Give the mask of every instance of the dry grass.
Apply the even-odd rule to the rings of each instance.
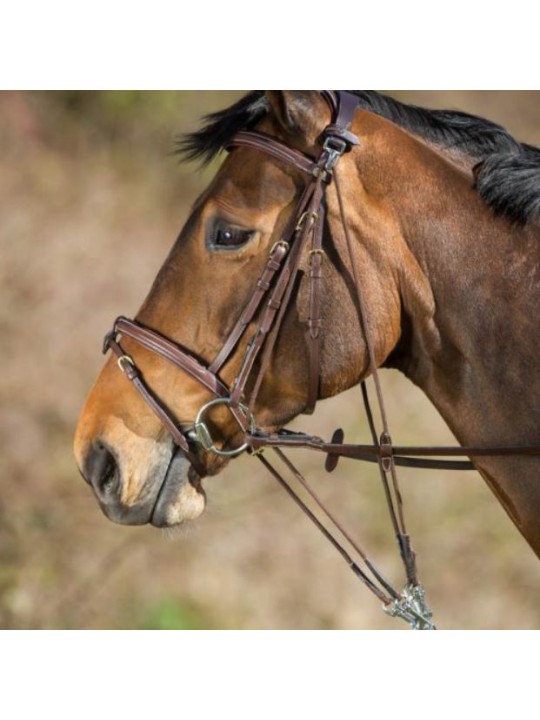
[[[234,93],[184,93],[106,100],[96,95],[74,100],[70,111],[47,95],[14,96],[0,95],[0,201],[0,331],[2,340],[0,493],[0,628],[122,628],[147,627],[288,628],[400,628],[400,624],[385,617],[345,565],[271,480],[248,457],[237,460],[222,476],[208,480],[209,510],[196,524],[173,533],[112,525],[103,517],[77,473],[71,453],[72,436],[81,404],[102,362],[99,343],[115,314],[135,312],[188,212],[189,206],[210,176],[191,167],[181,169],[169,155],[173,133],[194,125],[200,113],[226,104]],[[540,628],[538,562],[477,475],[405,471],[402,480],[409,522],[424,582],[439,625],[446,628]],[[321,458],[299,453],[300,464],[314,477],[314,483],[392,578],[402,577],[381,493],[373,470],[342,461],[340,474],[324,475]],[[423,104],[455,106],[497,119],[529,142],[540,144],[540,101],[538,93],[401,93],[401,98]],[[453,439],[425,398],[400,376],[384,373],[394,435],[402,442],[442,443]],[[298,420],[297,427],[328,436],[339,423],[351,439],[358,436],[359,394],[357,390],[322,405],[314,418]],[[103,131],[104,111],[110,124]]]

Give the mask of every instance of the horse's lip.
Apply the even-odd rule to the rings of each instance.
[[[181,463],[189,463],[187,459],[180,448],[175,447],[173,451],[155,500],[153,508],[148,522],[157,527],[162,527],[168,524],[165,518],[168,505],[175,490],[178,490],[182,482],[189,482],[199,487],[201,478],[190,463],[187,474],[179,476],[177,472]]]

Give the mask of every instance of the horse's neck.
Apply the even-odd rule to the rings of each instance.
[[[438,158],[430,169],[431,175],[416,198],[410,189],[405,189],[399,210],[405,244],[411,252],[409,267],[405,267],[400,279],[403,302],[403,337],[389,363],[398,367],[428,395],[461,443],[475,445],[540,444],[540,379],[537,342],[540,320],[540,232],[532,226],[519,229],[495,217],[471,188],[471,177]],[[540,555],[540,524],[537,519],[540,506],[540,458],[476,459],[475,464],[535,551]]]
[[[440,410],[460,440],[465,443],[540,442],[540,374],[537,370],[537,338],[540,322],[538,308],[540,297],[540,235],[536,228],[515,228],[504,220],[496,218],[470,188],[470,180],[458,176],[446,180],[436,218],[417,211],[404,225],[404,233],[423,275],[422,282],[404,293],[412,305],[408,310],[411,334],[404,370],[414,382],[420,385]]]

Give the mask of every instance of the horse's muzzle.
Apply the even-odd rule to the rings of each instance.
[[[180,449],[174,448],[166,463],[162,462],[149,469],[149,475],[135,492],[129,492],[128,479],[122,471],[122,463],[118,461],[114,450],[99,438],[93,442],[82,463],[81,474],[92,489],[104,514],[112,521],[120,524],[135,525],[151,524],[157,527],[169,527],[196,518],[203,512],[206,502],[206,497],[201,485],[200,478]]]
[[[92,445],[84,460],[84,464],[81,473],[86,482],[90,485],[104,514],[111,520],[119,524],[140,525],[148,523],[151,519],[155,503],[155,497],[145,494],[144,499],[128,506],[122,499],[122,478],[121,469],[112,450],[102,440],[96,440]]]

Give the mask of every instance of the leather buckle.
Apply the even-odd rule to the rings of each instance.
[[[131,368],[135,369],[135,364],[132,358],[129,355],[125,354],[117,358],[117,364],[119,368],[123,374],[127,374],[129,376]]]
[[[269,256],[273,255],[275,250],[279,247],[283,249],[286,255],[289,249],[289,244],[287,241],[283,240],[278,240],[280,241],[275,242],[272,247],[270,251]]]
[[[295,228],[295,232],[299,232],[303,227],[307,220],[308,224],[309,222],[308,228],[315,224],[318,219],[318,213],[316,212],[304,211],[298,221]]]

